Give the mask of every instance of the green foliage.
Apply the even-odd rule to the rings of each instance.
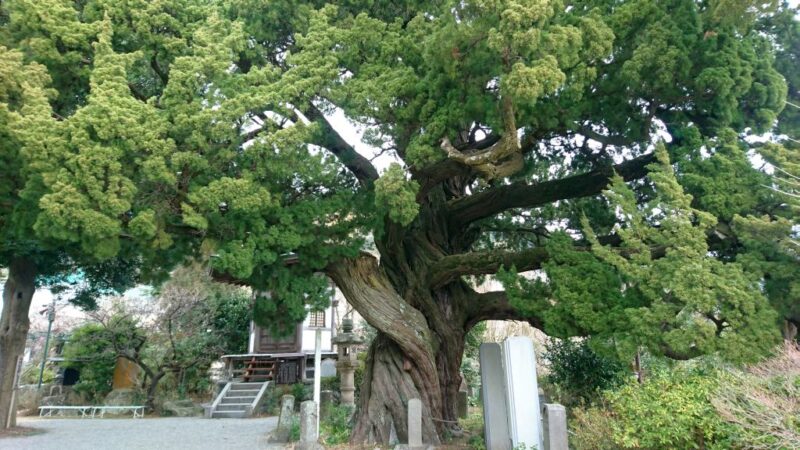
[[[634,382],[608,394],[607,399],[615,417],[612,429],[614,441],[624,448],[696,448],[721,449],[730,448],[730,428],[717,414],[710,400],[718,386],[719,381],[712,373],[693,373],[689,371],[677,370],[667,375],[651,378],[641,385]]]
[[[375,201],[377,209],[386,211],[389,218],[403,225],[407,225],[415,219],[418,213],[419,204],[416,201],[416,196],[419,186],[417,182],[406,180],[405,173],[399,164],[392,164],[376,182],[375,191]]]
[[[111,327],[105,327],[99,324],[91,323],[82,326],[74,330],[64,348],[63,355],[65,359],[64,367],[76,368],[80,373],[79,381],[74,387],[75,391],[86,394],[92,401],[101,402],[107,393],[111,391],[113,374],[118,355],[114,346],[115,342],[136,344],[142,340],[134,324],[117,316],[111,319]]]
[[[605,391],[602,402],[587,408],[574,409],[570,426],[572,433],[570,443],[577,450],[609,450],[623,448],[659,449],[666,448],[748,449],[795,448],[800,442],[800,427],[797,422],[800,361],[797,349],[788,343],[776,356],[743,370],[705,363],[697,364],[683,364],[655,372],[652,376],[646,377],[643,385],[632,382],[616,390]]]
[[[289,429],[288,442],[295,442],[299,441],[300,437],[300,419],[296,416],[292,416]]]
[[[614,419],[611,411],[602,406],[592,406],[588,407],[571,409],[571,416],[569,422],[569,442],[571,447],[575,450],[617,450],[621,447],[615,443],[613,434],[608,431],[612,430],[614,425]]]
[[[559,390],[559,402],[569,407],[575,406],[579,404],[587,404],[599,399],[603,391],[611,389],[623,382],[628,371],[625,365],[614,359],[595,353],[591,348],[586,340],[578,341],[568,339],[558,340],[552,339],[546,343],[543,358],[548,362],[546,380]]]
[[[478,392],[476,388],[480,385],[479,348],[483,341],[483,336],[487,328],[486,322],[480,322],[473,327],[467,334],[465,341],[464,353],[462,358],[461,367],[461,372],[468,386],[474,389],[474,392]]]
[[[340,405],[330,405],[322,416],[320,422],[320,436],[322,444],[332,446],[345,444],[349,442],[353,424],[351,419],[353,411],[351,407]]]
[[[291,386],[291,395],[293,395],[295,399],[295,404],[298,408],[301,403],[306,400],[311,399],[313,393],[310,387],[305,384],[301,382],[297,382]]]
[[[485,444],[484,429],[483,412],[482,408],[469,408],[467,417],[459,420],[459,424],[464,431],[469,437],[467,443],[471,449],[480,450],[486,450]]]
[[[514,305],[526,305],[530,315],[545,317],[545,331],[554,336],[589,335],[595,348],[615,351],[620,359],[629,361],[642,345],[655,354],[686,358],[715,353],[735,362],[752,361],[767,355],[778,340],[775,312],[767,302],[757,282],[745,272],[740,264],[722,262],[709,254],[707,235],[717,222],[714,216],[692,206],[692,199],[678,183],[663,146],[659,145],[656,151],[658,162],[652,165],[648,177],[656,189],[649,201],[639,206],[635,192],[617,176],[605,196],[619,217],[620,224],[615,230],[621,241],[621,246],[602,245],[585,216],[582,222],[587,240],[591,245],[591,252],[575,248],[571,239],[564,235],[556,236],[547,243],[548,251],[554,255],[543,267],[548,277],[548,282],[524,279],[509,272],[501,276]]]
[[[37,362],[31,363],[24,367],[20,376],[20,384],[38,384],[39,380],[39,375],[41,368],[41,361]],[[51,366],[45,365],[42,380],[43,383],[51,383],[56,379],[56,374]]]

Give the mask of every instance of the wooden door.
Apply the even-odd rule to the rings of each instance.
[[[256,326],[256,338],[255,353],[296,353],[301,351],[302,323],[298,323],[295,328],[295,332],[289,336],[277,337],[273,337],[269,331]]]

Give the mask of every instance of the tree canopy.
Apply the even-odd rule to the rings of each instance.
[[[427,442],[435,443],[454,418],[458,371],[467,330],[483,319],[521,319],[558,336],[584,335],[624,356],[639,347],[681,359],[715,351],[735,361],[757,358],[778,338],[778,316],[796,324],[795,254],[769,247],[763,229],[791,237],[794,217],[777,180],[752,162],[759,156],[773,161],[797,151],[798,113],[785,105],[798,103],[798,11],[783,3],[730,0],[611,1],[599,0],[361,1],[147,0],[80,2],[8,0],[0,12],[2,57],[3,161],[19,181],[0,183],[0,196],[19,195],[25,233],[95,261],[124,257],[155,275],[191,256],[209,262],[218,279],[251,285],[258,293],[256,319],[269,325],[303,318],[307,303],[319,308],[330,294],[324,271],[379,333],[368,357],[367,380],[354,440],[385,441],[403,415],[393,398],[421,397],[426,407],[423,429]],[[343,119],[361,128],[371,156],[343,132]],[[480,293],[476,284],[499,273],[507,289]],[[373,159],[379,153],[395,162],[379,167]],[[536,282],[520,274],[536,270]]]

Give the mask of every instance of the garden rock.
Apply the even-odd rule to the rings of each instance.
[[[203,416],[203,410],[202,406],[196,405],[190,400],[175,400],[173,401],[168,401],[164,402],[161,408],[162,415],[180,417],[188,417]]]

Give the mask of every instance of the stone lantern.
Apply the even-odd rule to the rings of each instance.
[[[354,373],[359,363],[355,349],[356,346],[362,344],[363,340],[353,332],[353,322],[351,318],[344,318],[342,321],[342,331],[332,341],[337,345],[338,359],[336,366],[340,374],[341,384],[340,388],[342,405],[355,406],[354,397],[355,386],[354,385]]]

